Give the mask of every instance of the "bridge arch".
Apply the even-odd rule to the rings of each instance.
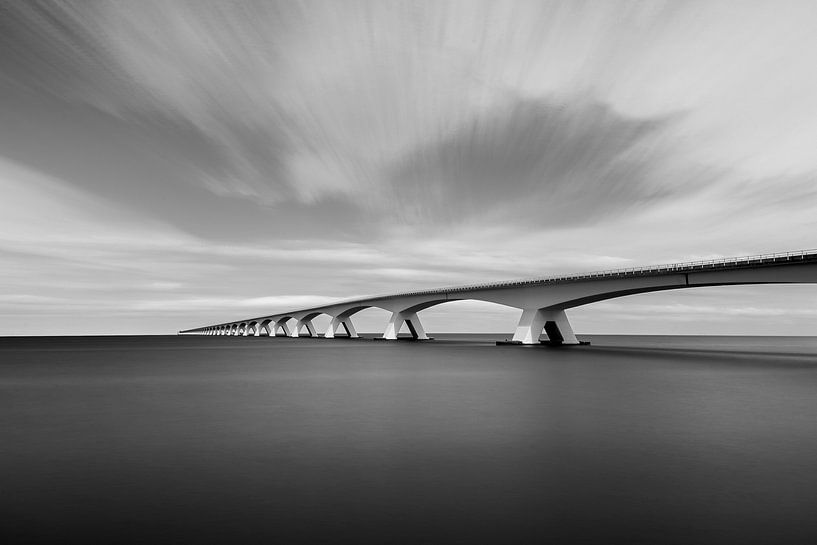
[[[288,323],[293,317],[288,315],[275,318],[271,321],[274,323],[272,330],[273,330],[273,336],[278,336],[278,332],[279,330],[287,337],[291,336],[291,332],[288,326]]]
[[[523,310],[513,339],[524,344],[537,342],[543,328],[551,340],[572,344],[577,342],[564,310],[612,299],[651,292],[717,286],[801,283],[817,283],[817,250],[806,251],[624,269],[467,286],[418,291],[387,296],[373,297],[291,312],[286,319],[294,319],[302,326],[321,314],[332,316],[332,322],[326,336],[332,336],[340,321],[347,320],[351,323],[351,316],[365,308],[376,307],[392,313],[384,338],[394,338],[404,323],[410,324],[417,339],[426,337],[416,313],[446,302],[464,300],[485,301]],[[213,334],[215,325],[182,332]],[[285,319],[283,314],[272,317],[278,325]],[[246,331],[248,322],[240,322],[239,331]]]

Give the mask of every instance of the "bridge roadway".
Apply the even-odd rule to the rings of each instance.
[[[817,250],[802,251],[612,270],[580,274],[556,276],[425,290],[370,297],[333,303],[322,306],[221,323],[182,331],[178,334],[258,336],[318,336],[311,320],[324,313],[332,319],[323,337],[333,339],[342,327],[347,337],[358,337],[351,318],[356,312],[376,306],[392,313],[382,338],[395,341],[404,323],[414,339],[428,340],[417,313],[429,307],[452,301],[469,300],[487,301],[517,308],[522,312],[512,341],[522,344],[539,344],[543,329],[551,344],[579,344],[564,310],[590,303],[639,293],[710,286],[765,284],[817,283]],[[291,329],[287,323],[293,320],[296,324]]]

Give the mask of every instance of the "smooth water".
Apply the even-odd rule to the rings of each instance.
[[[593,346],[564,348],[496,346],[487,338],[437,335],[440,340],[426,343],[340,340],[203,337],[22,338],[0,340],[0,534],[3,543],[51,542],[340,543],[814,543],[817,538],[817,338],[655,337],[590,336]]]

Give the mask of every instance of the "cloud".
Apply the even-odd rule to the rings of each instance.
[[[130,305],[131,309],[139,311],[157,311],[181,313],[187,313],[193,310],[208,310],[212,312],[253,312],[269,314],[300,308],[307,308],[329,304],[342,299],[318,295],[283,295],[276,296],[245,298],[211,297],[183,298],[174,298],[158,300],[142,300]]]
[[[670,197],[681,188],[676,179],[666,179],[665,156],[669,151],[662,145],[662,137],[671,118],[640,119],[623,116],[604,104],[586,99],[564,101],[513,97],[489,111],[473,118],[450,134],[412,150],[396,164],[390,177],[393,190],[397,196],[394,212],[408,221],[448,222],[475,217],[485,221],[500,219],[533,227],[593,223],[654,200]],[[687,181],[682,189],[694,189]]]

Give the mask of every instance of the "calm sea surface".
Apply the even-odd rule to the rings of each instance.
[[[817,543],[817,338],[655,337],[589,336],[593,346],[564,348],[494,346],[489,337],[441,335],[427,343],[339,340],[206,337],[113,337],[0,339],[0,539],[1,543],[51,542],[332,543]]]

